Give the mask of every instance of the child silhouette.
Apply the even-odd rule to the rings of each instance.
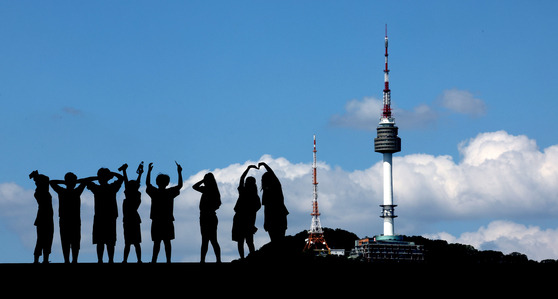
[[[263,166],[268,171],[262,175],[261,182],[263,192],[262,193],[262,204],[264,207],[264,228],[269,234],[271,242],[284,240],[287,227],[287,216],[289,213],[284,203],[284,198],[280,181],[279,180],[271,168],[264,162],[259,162],[258,167]]]
[[[126,170],[128,166],[127,164],[122,165],[119,169],[123,173],[125,189],[124,192],[125,196],[122,207],[123,219],[123,226],[125,245],[124,250],[123,263],[127,263],[128,256],[130,251],[131,245],[134,245],[136,251],[136,255],[138,263],[141,263],[141,230],[140,226],[141,220],[138,210],[141,203],[141,193],[139,190],[141,176],[143,172],[143,161],[138,167],[136,172],[138,175],[136,180],[129,180],[127,176]]]
[[[200,226],[202,239],[201,252],[201,263],[205,263],[205,259],[208,248],[209,242],[211,242],[216,258],[217,263],[221,263],[220,247],[217,240],[217,233],[218,219],[216,213],[216,211],[221,204],[220,195],[214,175],[211,173],[207,173],[204,177],[204,179],[194,184],[192,188],[197,191],[202,193],[199,206],[200,212]]]
[[[95,178],[86,178],[78,180],[76,174],[69,172],[64,176],[64,180],[51,180],[50,185],[54,191],[58,194],[59,202],[59,218],[60,236],[64,260],[65,264],[70,262],[70,249],[72,253],[72,263],[77,263],[79,253],[81,236],[81,220],[80,215],[81,199],[80,197],[88,182],[92,181]],[[65,188],[59,185],[65,185]]]
[[[49,257],[51,250],[54,232],[53,210],[52,205],[52,197],[49,191],[49,177],[38,173],[37,169],[29,175],[29,178],[34,180],[36,187],[34,194],[34,196],[38,204],[38,209],[36,218],[34,224],[36,226],[37,236],[36,244],[34,252],[34,263],[39,263],[39,257],[43,254],[43,263],[49,263]]]
[[[118,210],[116,196],[123,182],[123,176],[117,173],[112,172],[106,168],[100,168],[97,173],[98,185],[92,182],[87,183],[87,187],[94,195],[94,212],[93,235],[93,244],[97,244],[97,251],[98,263],[103,263],[104,248],[106,245],[109,263],[114,263],[114,251],[116,240],[116,220],[118,216]],[[109,181],[114,177],[118,178],[115,181],[109,184]]]
[[[150,163],[146,177],[146,193],[150,196],[152,201],[150,215],[151,220],[152,218],[151,236],[154,243],[153,250],[152,263],[156,263],[160,248],[161,241],[164,241],[166,258],[167,263],[171,263],[171,251],[172,253],[171,240],[175,239],[173,210],[174,204],[174,199],[178,196],[183,185],[182,176],[182,168],[177,162],[178,181],[178,185],[173,187],[166,188],[170,182],[170,177],[165,174],[159,174],[156,179],[157,188],[151,185],[150,180],[153,163]]]
[[[253,242],[254,233],[258,230],[255,226],[256,216],[257,211],[261,208],[261,204],[258,192],[255,178],[251,176],[246,178],[248,171],[252,168],[257,169],[257,166],[253,165],[249,165],[241,176],[238,188],[237,187],[239,195],[236,204],[234,208],[235,214],[233,218],[232,235],[232,240],[238,242],[238,251],[241,259],[244,259],[244,242],[246,241],[250,253],[254,252],[254,240]]]

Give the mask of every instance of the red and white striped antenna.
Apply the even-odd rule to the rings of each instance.
[[[385,26],[385,61],[384,80],[383,103],[383,109],[382,118],[386,119],[390,119],[392,118],[391,113],[391,101],[389,85],[389,79],[388,56],[388,44],[387,23]]]

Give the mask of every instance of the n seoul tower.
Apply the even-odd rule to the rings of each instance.
[[[396,239],[394,232],[394,218],[397,217],[394,212],[396,205],[393,204],[393,191],[392,168],[392,154],[401,151],[401,140],[398,136],[398,128],[395,124],[395,120],[391,113],[391,102],[389,84],[388,53],[388,45],[387,26],[386,24],[385,45],[385,60],[384,79],[383,102],[383,109],[379,124],[377,128],[377,136],[374,140],[374,144],[375,152],[383,153],[383,196],[382,213],[380,217],[384,219],[384,223],[383,236],[378,237],[381,239]]]

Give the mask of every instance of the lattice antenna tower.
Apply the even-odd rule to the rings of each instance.
[[[312,211],[311,215],[312,219],[310,230],[308,232],[308,236],[304,250],[327,251],[328,254],[330,250],[328,246],[324,237],[323,231],[319,217],[320,215],[318,207],[318,191],[317,172],[316,141],[316,137],[314,134],[313,161],[313,190]]]

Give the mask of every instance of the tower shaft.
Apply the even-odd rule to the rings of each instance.
[[[383,235],[388,236],[394,235],[394,218],[397,217],[394,213],[394,209],[396,205],[393,204],[393,190],[392,167],[392,153],[383,153],[383,188],[384,192],[382,208],[382,212],[381,216],[384,220],[384,226]]]

